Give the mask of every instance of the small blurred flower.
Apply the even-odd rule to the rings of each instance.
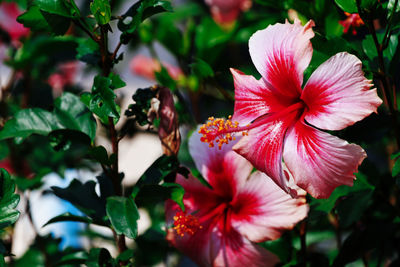
[[[360,27],[360,26],[364,25],[364,23],[358,13],[351,14],[347,12],[344,12],[347,17],[345,20],[342,20],[338,22],[344,27],[343,31],[345,34],[350,30],[348,29],[352,28],[352,34],[355,35],[357,34],[356,28]]]
[[[70,86],[74,84],[78,66],[78,62],[74,61],[69,61],[71,62],[66,62],[59,65],[57,68],[56,72],[50,75],[48,79],[48,84],[52,87],[56,94],[61,94],[65,86]]]
[[[240,13],[249,9],[252,4],[252,0],[205,0],[206,3],[210,8],[211,13],[213,18],[217,23],[222,25],[227,26],[231,24],[236,20]]]
[[[9,34],[13,45],[17,46],[21,37],[26,37],[29,33],[29,28],[26,28],[21,24],[16,21],[17,17],[22,13],[16,3],[1,2],[0,5],[0,16],[1,18],[0,23],[0,27]]]
[[[0,168],[4,168],[11,175],[15,175],[24,177],[29,179],[33,177],[33,173],[30,167],[26,161],[24,160],[16,162],[16,165],[10,158],[6,158],[0,161]]]
[[[171,244],[194,260],[201,266],[228,266],[232,267],[253,266],[274,266],[278,261],[277,257],[256,243],[279,238],[284,230],[293,228],[295,224],[306,217],[308,210],[303,191],[298,194],[302,196],[294,200],[276,185],[272,180],[263,173],[257,171],[251,174],[253,166],[245,159],[230,149],[233,144],[225,146],[222,150],[209,150],[208,145],[199,141],[200,135],[195,131],[189,141],[189,151],[195,162],[197,168],[213,189],[208,188],[190,174],[188,179],[178,175],[176,182],[184,187],[185,191],[184,199],[185,211],[183,212],[177,204],[169,199],[166,204],[166,218],[168,223],[174,226],[168,230],[167,238]]]
[[[150,80],[155,80],[155,73],[161,71],[161,65],[167,69],[170,76],[175,80],[179,80],[180,77],[184,75],[182,71],[179,67],[173,66],[167,63],[162,62],[161,64],[158,60],[141,55],[137,55],[131,60],[130,65],[130,69],[132,73],[143,77]]]

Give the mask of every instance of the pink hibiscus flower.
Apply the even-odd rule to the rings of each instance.
[[[258,169],[269,175],[281,188],[295,196],[297,191],[291,189],[283,173],[282,160],[283,159],[296,184],[316,198],[327,198],[338,185],[352,185],[358,167],[367,155],[362,148],[319,130],[341,130],[376,111],[382,100],[377,96],[376,89],[370,89],[372,83],[364,77],[361,61],[356,57],[344,52],[335,55],[319,66],[302,89],[304,71],[310,62],[313,50],[310,40],[314,35],[312,28],[314,22],[310,21],[303,27],[297,19],[294,23],[276,24],[256,32],[249,40],[249,49],[252,60],[262,77],[258,81],[253,77],[231,69],[234,78],[235,90],[234,119],[244,125],[218,119],[203,126],[200,131],[203,135],[202,140],[212,146],[214,141],[221,145],[232,139],[231,133],[242,132],[245,136],[232,148],[245,157]]]
[[[155,80],[155,73],[161,71],[161,65],[158,60],[141,55],[137,55],[131,60],[130,65],[130,69],[133,74],[136,74],[150,80]],[[162,62],[162,66],[166,68],[169,74],[174,80],[178,80],[182,76],[184,75],[181,69],[178,67]]]
[[[352,14],[345,12],[345,15],[348,17],[344,20],[339,21],[340,24],[344,27],[343,31],[345,34],[350,30],[348,29],[352,28],[352,34],[355,35],[357,34],[357,30],[356,29],[364,24],[363,20],[361,18],[358,13]]]
[[[207,145],[199,141],[200,135],[194,132],[189,141],[189,149],[197,168],[213,189],[208,188],[191,175],[188,179],[178,175],[176,182],[183,186],[185,190],[184,200],[185,212],[183,212],[175,202],[167,201],[166,208],[166,221],[175,226],[169,230],[168,237],[169,241],[178,249],[190,257],[201,266],[228,266],[232,267],[253,266],[274,266],[278,261],[277,257],[255,243],[278,238],[285,229],[291,229],[298,222],[306,217],[308,208],[304,197],[293,199],[272,182],[265,174],[257,171],[251,174],[252,166],[246,159],[231,150],[232,143],[221,150],[210,150]]]
[[[12,3],[2,2],[0,5],[0,17],[2,18],[0,21],[0,27],[4,30],[10,35],[11,39],[14,44],[19,41],[20,38],[23,37],[27,36],[29,33],[29,28],[26,28],[21,24],[16,21],[17,17],[22,13],[16,3]]]
[[[210,10],[213,18],[217,23],[224,25],[228,25],[234,22],[241,12],[249,9],[252,4],[252,0],[206,0],[206,5],[210,6]]]

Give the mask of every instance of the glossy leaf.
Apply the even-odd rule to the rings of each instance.
[[[123,234],[129,238],[136,238],[137,234],[137,220],[140,218],[139,213],[135,203],[131,198],[120,197],[114,196],[116,197],[111,197],[107,198],[107,206],[106,204],[107,215],[109,218],[113,227],[118,234]]]
[[[214,72],[210,65],[204,61],[200,59],[196,59],[194,63],[190,64],[191,69],[192,73],[198,77],[200,79],[206,78],[214,76]]]
[[[86,134],[93,140],[95,136],[96,124],[92,116],[78,97],[70,93],[65,93],[55,101],[55,107],[52,113],[38,108],[24,109],[16,113],[14,117],[8,121],[0,132],[0,139],[3,139],[15,137],[25,138],[33,134],[46,135],[53,131],[57,130],[68,129],[80,131]]]
[[[89,224],[93,222],[90,218],[82,216],[74,215],[68,212],[66,212],[51,219],[42,226],[43,227],[47,226],[47,225],[59,222],[67,222],[65,221],[74,222],[80,222],[87,223]]]
[[[58,262],[56,262],[54,266],[63,266],[71,264],[85,264],[88,259],[88,253],[87,253],[83,251],[78,251],[66,255],[61,258]]]
[[[5,169],[1,168],[0,171],[0,231],[6,227],[14,223],[18,219],[19,215],[19,211],[15,210],[19,202],[20,198],[18,194],[15,194],[15,186],[14,181],[12,181],[8,173]]]
[[[66,17],[71,17],[80,16],[80,14],[79,10],[73,0],[35,0],[34,5],[38,6],[40,9],[49,13],[55,14]]]
[[[63,199],[68,201],[84,213],[94,219],[95,224],[104,224],[103,218],[106,214],[105,209],[105,199],[98,196],[95,190],[96,183],[93,181],[89,181],[83,184],[79,181],[75,179],[71,182],[69,186],[65,188],[55,187],[51,187],[55,195]]]
[[[90,4],[90,8],[91,12],[95,17],[97,22],[102,25],[106,24],[110,21],[111,15],[111,7],[109,1],[110,0],[92,0],[94,1]]]
[[[63,35],[68,29],[70,25],[70,20],[67,18],[53,14],[43,11],[41,11],[39,7],[34,5],[32,6],[24,13],[17,18],[17,21],[21,23],[26,27],[31,29],[33,31],[41,31],[50,32],[56,35]]]
[[[108,117],[114,118],[114,122],[118,121],[120,115],[118,107],[114,100],[116,96],[112,89],[112,81],[110,78],[101,76],[95,76],[92,88],[92,93],[85,93],[81,95],[82,102],[86,104],[90,111],[97,115],[104,124],[108,124]]]
[[[169,1],[159,0],[140,0],[129,8],[127,12],[122,16],[118,23],[118,28],[124,33],[121,36],[121,41],[124,43],[128,43],[133,33],[137,28],[142,21],[151,16],[159,13],[168,11],[172,11],[171,3]]]
[[[358,13],[357,5],[356,4],[356,0],[335,0],[335,3],[344,11],[350,13]]]

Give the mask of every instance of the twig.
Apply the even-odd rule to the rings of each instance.
[[[302,261],[300,264],[300,266],[307,266],[307,247],[306,242],[307,224],[307,219],[305,219],[302,223],[301,221],[299,233],[300,235],[301,248],[300,250]]]
[[[377,51],[378,57],[378,62],[379,66],[378,71],[378,77],[382,82],[382,94],[385,99],[385,101],[388,105],[389,111],[391,116],[394,129],[395,133],[395,136],[397,144],[398,149],[400,146],[400,139],[399,126],[398,128],[396,109],[393,104],[391,93],[391,86],[386,74],[383,53],[384,48],[382,44],[379,43],[374,25],[372,20],[369,14],[365,14],[361,7],[360,0],[356,0],[358,11],[363,21],[365,21],[370,33],[371,33]]]
[[[121,41],[120,41],[114,51],[111,57],[111,59],[113,62],[116,58],[118,51],[122,45]]]
[[[119,178],[118,157],[118,142],[119,142],[114,122],[112,117],[108,117],[108,121],[109,123],[108,127],[110,135],[112,146],[112,151],[115,156],[115,159],[112,165],[111,172],[111,178],[115,192],[115,194],[121,196],[123,192],[121,182]],[[102,74],[103,76],[108,77],[111,71],[112,65],[112,57],[108,50],[107,30],[104,25],[100,25],[100,29],[101,33],[99,42],[101,54]],[[117,235],[115,240],[119,252],[121,253],[127,249],[124,235]]]

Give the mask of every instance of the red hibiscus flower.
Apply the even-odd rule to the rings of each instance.
[[[376,111],[382,100],[377,96],[376,89],[371,89],[371,81],[366,79],[362,70],[362,63],[358,58],[345,52],[336,54],[316,69],[302,89],[304,71],[310,62],[313,52],[310,40],[314,35],[312,28],[314,22],[310,21],[303,27],[297,19],[293,24],[276,24],[256,32],[249,40],[249,50],[253,63],[262,77],[258,81],[253,77],[232,69],[235,87],[235,103],[234,118],[239,124],[219,119],[204,125],[200,131],[203,135],[202,140],[212,145],[215,140],[220,146],[232,139],[231,133],[242,132],[245,136],[232,148],[246,158],[258,169],[269,175],[281,188],[295,196],[297,191],[291,189],[283,172],[282,161],[284,161],[296,184],[316,198],[327,198],[338,185],[352,185],[358,167],[366,156],[365,151],[357,145],[349,143],[318,129],[331,130],[341,130]]]
[[[252,166],[246,159],[231,150],[232,144],[226,146],[221,150],[210,150],[207,145],[199,141],[200,135],[195,132],[189,141],[189,149],[197,167],[207,182],[211,185],[212,189],[207,187],[191,176],[187,179],[179,175],[176,182],[182,185],[185,190],[184,200],[185,212],[183,212],[175,202],[168,201],[166,205],[166,221],[175,226],[169,230],[168,239],[176,248],[190,257],[201,266],[228,266],[232,267],[253,266],[274,266],[278,261],[277,257],[255,243],[278,238],[285,229],[290,229],[298,222],[306,217],[308,209],[304,196],[305,192],[297,199],[292,198],[277,186],[263,173],[257,171],[251,174]]]

